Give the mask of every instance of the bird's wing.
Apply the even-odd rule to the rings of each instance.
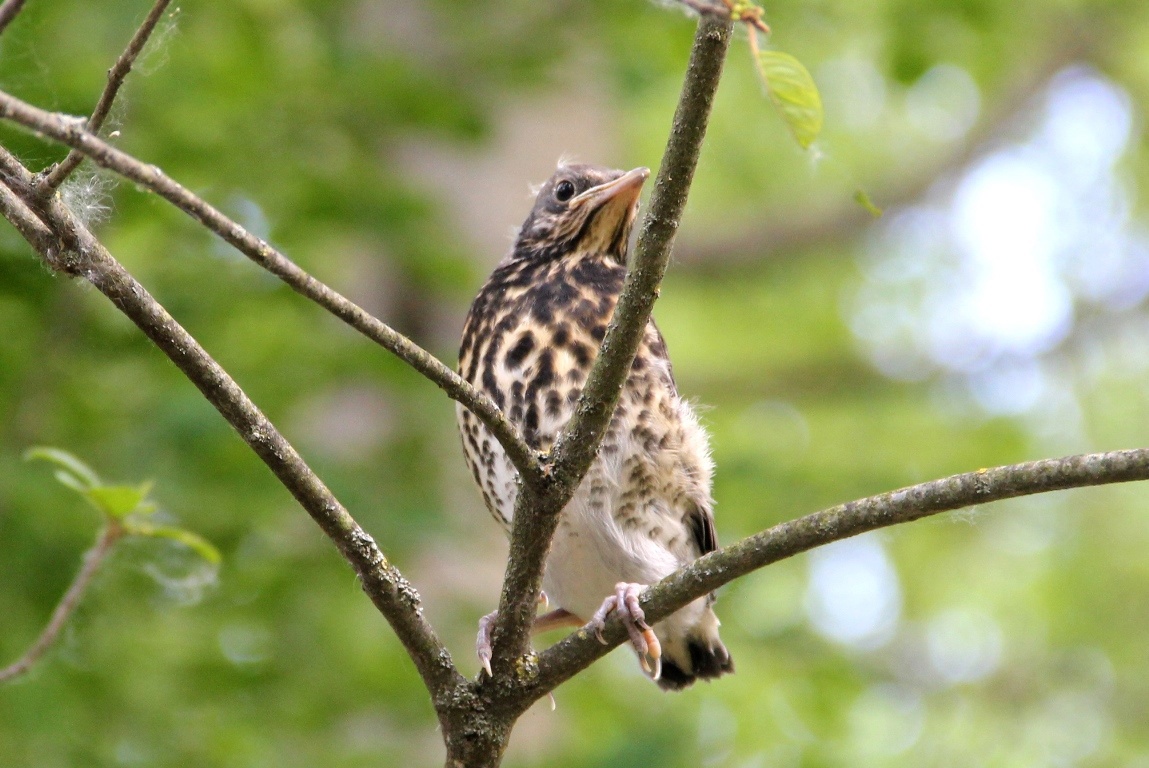
[[[695,503],[691,502],[684,518],[694,541],[697,546],[700,556],[716,550],[718,546],[714,518],[710,510]]]

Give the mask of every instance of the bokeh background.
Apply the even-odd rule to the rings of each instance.
[[[1051,455],[1143,445],[1149,432],[1149,246],[1145,109],[1149,101],[1149,3],[1129,0],[784,0],[766,5],[774,45],[806,63],[826,100],[826,130],[812,152],[798,150],[757,84],[744,37],[735,41],[657,318],[670,344],[681,389],[704,405],[717,463],[718,534],[726,542],[827,505],[956,472]],[[98,520],[43,467],[19,459],[29,445],[71,449],[113,480],[155,479],[166,518],[209,537],[225,554],[217,575],[172,543],[129,541],[114,555],[56,649],[26,678],[0,689],[0,764],[7,766],[427,766],[443,760],[433,714],[409,661],[330,544],[192,387],[98,293],[46,272],[7,224],[0,226],[0,663],[13,659],[36,637],[94,535]],[[240,0],[186,4],[163,24],[113,113],[118,145],[172,175],[421,344],[451,361],[467,304],[530,206],[528,184],[547,178],[560,154],[621,167],[658,165],[694,24],[673,2]],[[847,541],[766,569],[723,590],[718,608],[739,674],[676,696],[645,682],[627,651],[613,653],[521,720],[507,766],[1149,766],[1149,487],[1124,485],[990,505]],[[495,605],[506,547],[463,470],[451,403],[426,381],[271,279],[158,198],[90,171],[66,191],[112,250],[242,383],[422,592],[428,613],[469,675],[475,620]],[[147,1],[34,0],[0,40],[0,87],[46,108],[86,114]],[[33,165],[61,158],[59,150],[4,126],[0,140]],[[887,212],[876,221],[852,199],[860,188]]]

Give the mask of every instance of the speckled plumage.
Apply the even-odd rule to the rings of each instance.
[[[467,380],[491,396],[531,447],[546,452],[570,417],[603,338],[623,284],[627,244],[645,168],[626,174],[596,166],[562,165],[542,188],[510,254],[497,266],[476,297],[465,324],[460,351],[460,372]],[[621,581],[649,585],[716,547],[711,496],[712,465],[707,437],[690,405],[678,395],[664,340],[652,320],[648,325],[597,458],[562,514],[547,561],[542,585],[550,601],[585,623]],[[719,636],[711,598],[700,599],[653,627],[663,650],[660,685],[671,690],[686,687],[698,677],[715,677],[734,668]],[[466,459],[489,511],[508,532],[516,494],[516,473],[498,443],[471,413],[460,406],[458,416]]]

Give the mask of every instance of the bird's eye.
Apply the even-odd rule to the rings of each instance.
[[[565,202],[569,200],[573,197],[575,190],[575,186],[569,181],[565,180],[558,183],[555,188],[554,194],[556,199],[561,202]]]

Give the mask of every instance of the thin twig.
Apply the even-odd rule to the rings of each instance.
[[[296,292],[313,301],[414,368],[437,385],[451,398],[471,410],[495,436],[527,486],[536,486],[543,482],[542,469],[535,454],[503,415],[493,401],[428,352],[302,269],[286,256],[163,173],[158,167],[145,164],[105,142],[64,114],[45,112],[0,90],[0,116],[80,151],[102,167],[113,171],[161,196],[208,228],[260,266],[278,277]]]
[[[762,19],[765,10],[750,0],[742,0],[738,2],[731,0],[721,0],[728,10],[728,17],[733,20],[747,24],[748,28],[768,34],[772,31]]]
[[[0,212],[50,265],[55,261],[56,238],[35,213],[7,184],[7,176],[4,182],[0,184]],[[5,154],[0,147],[0,153]]]
[[[84,555],[82,567],[57,605],[49,621],[37,639],[17,661],[0,670],[0,683],[8,682],[26,673],[56,642],[63,628],[78,606],[86,590],[124,532],[122,527],[116,520],[109,520],[100,532],[95,543]]]
[[[418,593],[382,553],[373,539],[364,531],[282,435],[219,364],[197,342],[102,245],[55,195],[41,199],[31,188],[32,178],[25,168],[11,168],[9,153],[0,151],[0,162],[8,183],[23,199],[36,201],[35,213],[58,241],[53,267],[84,278],[100,291],[170,358],[256,453],[323,530],[358,574],[363,588],[399,637],[434,698],[458,686],[462,680],[449,654],[422,613]]]
[[[807,550],[873,530],[909,522],[943,512],[1010,498],[1054,491],[1149,479],[1149,447],[1050,459],[969,472],[849,502],[778,525],[705,556],[661,581],[642,596],[639,604],[652,624],[695,600],[744,575]],[[583,628],[540,654],[530,701],[536,700],[586,667],[628,637],[619,621],[611,620],[604,635],[609,643],[605,646]]]
[[[703,15],[699,21],[685,79],[668,141],[626,280],[600,351],[568,425],[557,440],[548,466],[551,483],[545,495],[520,494],[513,520],[510,551],[494,637],[493,668],[510,669],[514,659],[529,651],[529,630],[536,608],[544,561],[558,521],[558,513],[574,493],[595,458],[645,330],[664,275],[693,176],[732,31],[732,22],[719,16]]]
[[[729,8],[722,5],[718,5],[702,0],[677,0],[683,5],[701,15],[713,15],[725,18],[729,18]]]
[[[111,69],[107,72],[107,83],[91,115],[86,122],[87,129],[95,135],[99,132],[125,79],[129,73],[136,59],[143,49],[171,0],[157,0]],[[49,194],[60,186],[85,158],[84,154],[73,148],[62,161],[43,173],[36,183],[38,191],[42,194]]]
[[[764,12],[763,8],[750,1],[736,2],[732,0],[721,0],[721,6],[704,0],[678,0],[681,4],[701,15],[707,15],[747,24],[748,28],[769,34],[770,30],[762,19]]]
[[[0,34],[7,28],[20,12],[25,4],[26,0],[5,0],[0,6]]]

